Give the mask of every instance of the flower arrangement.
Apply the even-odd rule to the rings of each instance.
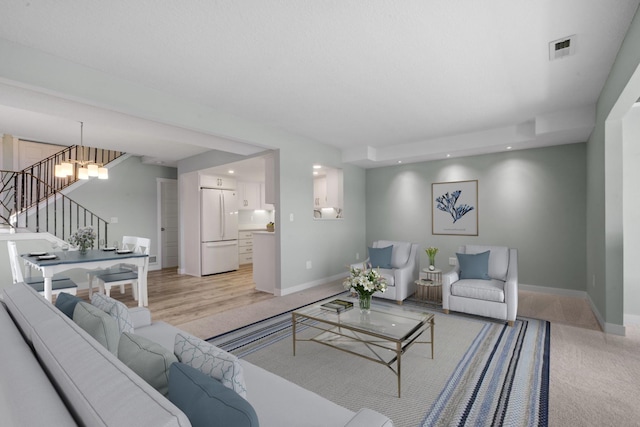
[[[362,269],[351,267],[350,270],[350,277],[343,282],[345,289],[354,291],[360,296],[370,296],[377,291],[381,292],[385,292],[387,288],[386,280],[381,276],[378,270],[374,269],[367,269],[365,264]]]
[[[429,263],[430,267],[433,266],[435,266],[435,255],[437,254],[438,250],[438,248],[434,247],[429,247],[425,249],[425,251],[429,258]]]
[[[93,247],[93,245],[96,235],[92,227],[89,226],[80,228],[74,233],[70,236],[69,241],[70,244],[78,247],[81,252],[86,252],[87,248]]]

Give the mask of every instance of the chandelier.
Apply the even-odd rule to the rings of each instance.
[[[60,178],[65,178],[74,175],[74,163],[78,164],[78,170],[77,179],[87,180],[91,177],[98,177],[98,179],[108,179],[108,169],[103,164],[84,160],[85,154],[85,148],[83,144],[83,122],[80,122],[80,159],[69,159],[54,166],[54,176]]]

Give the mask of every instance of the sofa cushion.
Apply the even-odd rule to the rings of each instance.
[[[245,398],[247,393],[242,367],[239,362],[237,357],[202,340],[181,332],[175,335],[174,352],[180,362],[188,365],[206,374],[219,381],[225,386],[233,390],[240,395]]]
[[[99,309],[85,302],[78,302],[74,310],[73,321],[113,354],[117,355],[118,346],[120,335],[116,321],[106,313]]]
[[[391,258],[392,254],[393,246],[390,246],[382,248],[368,248],[369,258],[369,262],[372,268],[380,268],[387,269],[391,268]]]
[[[120,333],[126,332],[133,333],[134,329],[133,323],[127,306],[123,303],[101,293],[93,293],[91,300],[91,304],[105,312],[116,320]]]
[[[373,246],[376,247],[380,247],[393,246],[391,262],[391,268],[401,268],[408,263],[411,252],[412,242],[404,242],[392,241],[380,240],[375,242]]]
[[[83,301],[83,299],[73,295],[63,292],[57,295],[55,303],[56,307],[71,319],[73,318],[73,314],[77,303]]]
[[[488,301],[500,302],[501,303],[505,302],[504,291],[504,282],[494,279],[488,280],[468,279],[464,279],[453,283],[451,286],[451,295]]]
[[[174,363],[170,368],[169,391],[168,399],[185,413],[194,427],[205,426],[216,426],[225,427],[229,426],[248,427],[259,425],[257,415],[251,404],[235,392],[216,380],[196,369],[183,363]]]
[[[33,334],[34,349],[52,381],[56,386],[56,390],[67,404],[74,415],[78,425],[93,426],[143,427],[180,426],[190,426],[188,419],[184,413],[126,366],[111,353],[63,314],[59,317],[34,325]]]
[[[162,394],[166,396],[168,393],[169,371],[171,364],[178,361],[175,355],[160,345],[143,337],[128,332],[124,332],[120,338],[117,355],[120,360],[148,383]]]
[[[7,311],[5,305],[0,301],[0,362],[0,424],[4,425],[25,426],[73,426],[77,425],[35,355],[31,347],[26,342]],[[34,402],[37,402],[37,410],[34,410]]]
[[[460,270],[460,280],[467,279],[490,280],[491,278],[488,273],[489,257],[490,251],[477,254],[466,254],[456,253]]]
[[[509,264],[509,248],[504,246],[469,245],[467,245],[465,249],[465,253],[470,254],[475,254],[487,251],[490,251],[488,273],[491,278],[506,281]]]

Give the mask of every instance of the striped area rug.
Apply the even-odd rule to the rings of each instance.
[[[291,315],[286,313],[213,338],[209,342],[352,410],[368,407],[390,416],[396,427],[412,426],[547,426],[550,324],[546,321],[518,318],[513,328],[487,319],[452,314],[444,315],[438,311],[426,309],[436,314],[435,341],[436,356],[432,360],[427,347],[412,347],[402,359],[402,398],[397,398],[394,375],[385,367],[315,343],[299,343],[296,356],[292,356]],[[300,333],[316,333],[314,329],[298,326]]]
[[[470,426],[474,425],[493,426],[548,426],[549,355],[550,335],[550,322],[531,319],[517,319],[513,327],[504,326],[486,325],[473,342],[423,421],[421,426]]]

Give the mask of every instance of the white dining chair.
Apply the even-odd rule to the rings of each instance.
[[[137,267],[129,264],[122,263],[115,266],[105,269],[91,270],[87,272],[87,275],[89,287],[89,297],[91,297],[93,290],[93,282],[98,275],[113,274],[122,274],[124,275],[133,271],[137,271]],[[138,237],[132,236],[123,236],[121,249],[129,249],[135,251]],[[124,284],[121,287],[121,293],[124,293]],[[134,291],[134,297],[137,295]]]
[[[95,276],[97,280],[100,291],[109,297],[110,295],[111,287],[120,286],[121,293],[124,293],[124,286],[128,284],[132,284],[132,290],[135,301],[139,299],[138,290],[139,279],[137,266],[134,271],[123,266],[123,270],[116,272],[106,272]],[[135,245],[132,250],[135,253],[149,254],[150,244],[150,239],[146,238],[138,237],[136,239]],[[148,258],[147,256],[143,268],[143,274],[145,278],[148,270]]]
[[[44,296],[44,278],[40,277],[34,278],[24,278],[23,272],[21,266],[21,261],[15,241],[7,241],[8,252],[13,280],[13,283],[18,283],[23,282],[30,286],[35,290]],[[74,295],[77,293],[77,284],[67,277],[54,275],[52,279],[52,295],[56,295],[62,292],[68,293]]]

